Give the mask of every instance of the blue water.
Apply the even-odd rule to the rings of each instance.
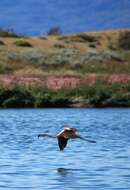
[[[74,190],[105,190],[130,190],[130,109],[29,109],[25,110],[12,109],[8,110],[0,110],[0,190],[30,190]],[[97,140],[97,144],[93,144],[80,140],[70,140],[67,146],[63,152],[59,151],[56,139],[37,139],[37,133],[46,132],[57,134],[62,128],[62,126],[67,124],[77,128],[82,136],[90,136],[92,140]]]

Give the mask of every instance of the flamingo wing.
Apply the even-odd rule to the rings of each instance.
[[[57,137],[58,139],[58,143],[60,150],[62,150],[66,147],[68,139],[63,137],[64,136],[59,136]]]

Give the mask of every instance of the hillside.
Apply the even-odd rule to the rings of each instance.
[[[32,78],[37,81],[40,77],[39,84],[43,77],[43,81],[48,76],[71,76],[83,77],[87,76],[87,80],[92,80],[100,75],[104,77],[110,75],[111,80],[118,80],[120,74],[121,78],[119,80],[127,80],[127,77],[130,73],[130,30],[118,30],[114,31],[91,33],[80,33],[75,35],[67,36],[56,36],[34,37],[26,37],[22,38],[10,37],[0,37],[0,75],[4,75],[3,80],[8,78],[7,74],[10,76],[8,80],[13,80],[15,76],[19,82],[24,79],[26,83],[25,77],[27,77],[27,82],[32,80]],[[31,77],[31,80],[28,78]],[[1,76],[0,79],[1,82]]]
[[[102,32],[80,33],[71,35],[57,36],[24,37],[0,37],[0,84],[8,87],[16,85],[22,85],[38,87],[45,87],[56,90],[58,89],[67,88],[77,87],[86,85],[91,86],[95,84],[100,81],[108,85],[116,83],[127,84],[130,80],[130,30],[116,30],[112,31]],[[127,89],[127,95],[129,92]]]

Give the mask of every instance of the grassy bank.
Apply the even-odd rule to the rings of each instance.
[[[6,32],[2,30],[0,34],[0,106],[1,108],[18,107],[18,108],[25,107],[119,107],[121,106],[130,107],[130,39],[130,30],[118,30],[102,32],[80,33],[71,35],[28,37],[14,35],[14,31],[8,31]]]
[[[120,84],[116,83],[111,85],[103,83],[101,81],[99,82],[98,82],[92,86],[81,86],[74,88],[65,89],[61,89],[57,91],[46,88],[31,87],[21,86],[14,86],[6,88],[1,86],[0,89],[0,107],[3,108],[23,108],[21,107],[28,108],[28,107],[35,108],[57,107],[123,107],[129,107],[130,105],[130,83]]]

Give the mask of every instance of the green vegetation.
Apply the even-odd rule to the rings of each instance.
[[[75,43],[80,42],[78,43],[83,43],[87,44],[88,42],[89,46],[91,44],[92,46],[92,44],[96,45],[100,42],[99,41],[98,37],[95,36],[90,34],[90,35],[86,33],[80,33],[75,35],[69,36],[60,36],[58,39],[63,41],[67,43]]]
[[[60,43],[58,43],[54,44],[55,49],[56,48],[60,48],[58,49],[62,48],[65,48],[64,44]]]
[[[95,36],[89,35],[84,33],[80,33],[75,36],[75,39],[77,37],[77,40],[79,38],[79,41],[81,41],[81,42],[96,42],[98,40]],[[72,39],[73,40],[73,38]],[[75,40],[76,40],[76,39]]]
[[[19,40],[18,40],[14,42],[16,46],[27,47],[32,47],[32,45],[27,41],[21,39]]]
[[[129,107],[130,105],[130,83],[122,84],[109,84],[98,81],[95,85],[91,86],[80,86],[76,88],[63,89],[57,90],[59,91],[49,89],[44,87],[41,88],[39,87],[15,86],[6,88],[1,86],[0,89],[0,107],[8,108],[13,107],[21,108],[22,107],[26,108],[27,107],[38,107],[36,108],[43,107],[78,107],[84,107],[122,107],[120,106]]]
[[[34,98],[33,98],[31,94],[28,90],[21,87],[16,87],[18,86],[14,87],[13,87],[9,89],[5,88],[0,88],[0,106],[3,107],[9,108],[12,107],[16,108],[27,107],[32,107],[33,105]]]

